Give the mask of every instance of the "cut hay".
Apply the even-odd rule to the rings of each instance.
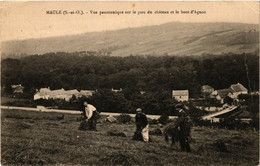
[[[226,146],[223,140],[219,139],[215,141],[213,142],[215,143],[211,144],[214,148],[216,151],[221,152],[229,152],[229,151]]]
[[[246,147],[254,145],[255,142],[253,142],[255,141],[249,138],[246,139],[240,136],[234,136],[229,139],[224,142],[226,142],[230,144],[231,145],[239,147]]]
[[[183,118],[183,117],[175,119],[174,120],[166,125],[163,130],[163,134],[166,142],[168,143],[169,141],[169,137],[171,137],[171,145],[175,145],[175,142],[179,142],[180,136],[187,138],[189,139],[187,140],[191,140],[191,129],[192,125],[191,120],[187,117]],[[180,126],[180,131],[179,129]]]
[[[90,130],[91,127],[89,123],[84,120],[82,122],[81,120],[80,126],[77,128],[82,131]]]
[[[105,121],[113,123],[114,122],[116,122],[116,118],[115,118],[111,115],[109,115],[105,120]]]
[[[205,152],[207,152],[210,148],[210,150],[218,152],[222,152],[226,153],[230,152],[227,147],[225,142],[223,140],[219,139],[216,140],[212,142],[214,143],[210,143],[204,144],[198,147],[199,148],[195,151],[199,154]]]
[[[162,135],[162,133],[161,129],[157,128],[153,130],[151,130],[149,131],[149,135]]]
[[[126,134],[122,132],[114,131],[108,131],[107,134],[109,136],[113,136],[126,137]]]
[[[119,114],[121,115],[117,116],[117,122],[124,124],[128,123],[132,123],[131,122],[132,117],[130,115],[124,114]]]

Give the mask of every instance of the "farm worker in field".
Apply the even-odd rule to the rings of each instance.
[[[135,119],[136,121],[136,131],[137,135],[138,133],[142,133],[141,134],[143,141],[148,142],[149,140],[149,127],[146,115],[143,113],[141,108],[137,108],[136,113]]]
[[[90,127],[88,128],[91,130],[96,130],[97,116],[97,111],[95,107],[92,105],[87,103],[89,102],[85,101],[84,104],[85,110],[84,108],[83,114],[86,121],[87,122],[88,122]]]
[[[191,152],[190,143],[189,145],[191,129],[192,124],[190,119],[186,112],[184,110],[182,105],[178,105],[177,104],[176,109],[178,112],[178,117],[176,121],[176,123],[178,130],[178,137],[181,148],[181,151]]]

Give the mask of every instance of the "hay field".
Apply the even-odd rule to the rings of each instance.
[[[104,117],[101,117],[97,126],[98,131],[82,131],[78,130],[80,122],[79,119],[80,115],[74,115],[66,114],[62,119],[62,114],[56,113],[47,113],[20,111],[1,110],[1,164],[4,165],[96,165],[244,165],[259,165],[259,139],[258,132],[250,131],[241,131],[195,127],[192,130],[192,136],[193,140],[191,144],[192,153],[181,152],[179,145],[172,147],[164,141],[163,136],[157,135],[151,135],[152,142],[148,143],[135,141],[131,139],[135,129],[134,123],[123,124],[103,122]],[[111,136],[107,133],[110,131],[124,132],[127,137]],[[222,141],[226,145],[228,152],[222,152],[221,146],[216,143]],[[151,130],[154,130],[157,126],[151,124]]]

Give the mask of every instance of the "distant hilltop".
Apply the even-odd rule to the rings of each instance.
[[[6,41],[2,43],[2,58],[12,57],[16,55],[23,56],[37,54],[42,54],[50,52],[64,52],[97,51],[109,52],[109,56],[119,56],[123,57],[131,55],[163,55],[167,53],[169,55],[190,55],[213,54],[218,54],[231,52],[235,53],[254,52],[259,49],[259,25],[253,24],[231,23],[188,23],[174,22],[160,25],[131,28],[111,31],[93,32],[78,35],[74,35],[54,37],[23,40]]]

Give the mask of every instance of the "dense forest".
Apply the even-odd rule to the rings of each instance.
[[[236,54],[189,56],[182,57],[178,56],[169,56],[167,55],[159,57],[153,56],[133,56],[123,57],[95,56],[82,52],[68,53],[60,52],[58,53],[50,53],[42,55],[34,55],[19,59],[4,59],[1,63],[2,77],[1,75],[2,82],[1,86],[4,87],[6,93],[12,93],[11,85],[16,84],[21,84],[25,87],[24,92],[28,97],[32,99],[36,89],[45,87],[49,87],[53,90],[63,88],[66,90],[72,89],[85,90],[98,90],[98,93],[93,96],[90,100],[94,104],[102,111],[112,110],[114,112],[133,112],[136,107],[141,107],[149,113],[154,114],[160,114],[165,111],[174,109],[174,102],[170,95],[172,90],[188,89],[191,98],[199,98],[201,85],[209,85],[216,89],[228,88],[232,84],[240,83],[249,89],[249,81],[252,91],[257,91],[259,87],[259,56],[256,54]],[[124,92],[115,94],[111,92],[111,88],[117,89],[122,88]],[[140,91],[145,91],[145,95],[141,95]],[[65,103],[59,105],[67,107]]]
[[[85,89],[108,89],[113,88],[117,89],[122,88],[127,91],[150,91],[155,93],[161,91],[168,91],[182,89],[188,89],[190,93],[191,97],[198,97],[200,93],[200,86],[206,84],[211,86],[216,89],[228,88],[232,84],[239,82],[248,88],[248,84],[247,73],[245,63],[248,67],[248,74],[252,91],[259,89],[258,70],[259,55],[250,54],[239,54],[211,55],[182,57],[164,56],[160,57],[148,56],[111,57],[107,56],[93,56],[76,52],[74,53],[52,53],[41,55],[35,55],[19,59],[4,59],[1,64],[1,69],[2,73],[1,80],[4,87],[11,92],[10,85],[17,84],[22,84],[25,88],[25,92],[33,92],[37,89],[45,87],[49,87],[54,90],[59,88],[70,89],[76,89],[80,90]]]

